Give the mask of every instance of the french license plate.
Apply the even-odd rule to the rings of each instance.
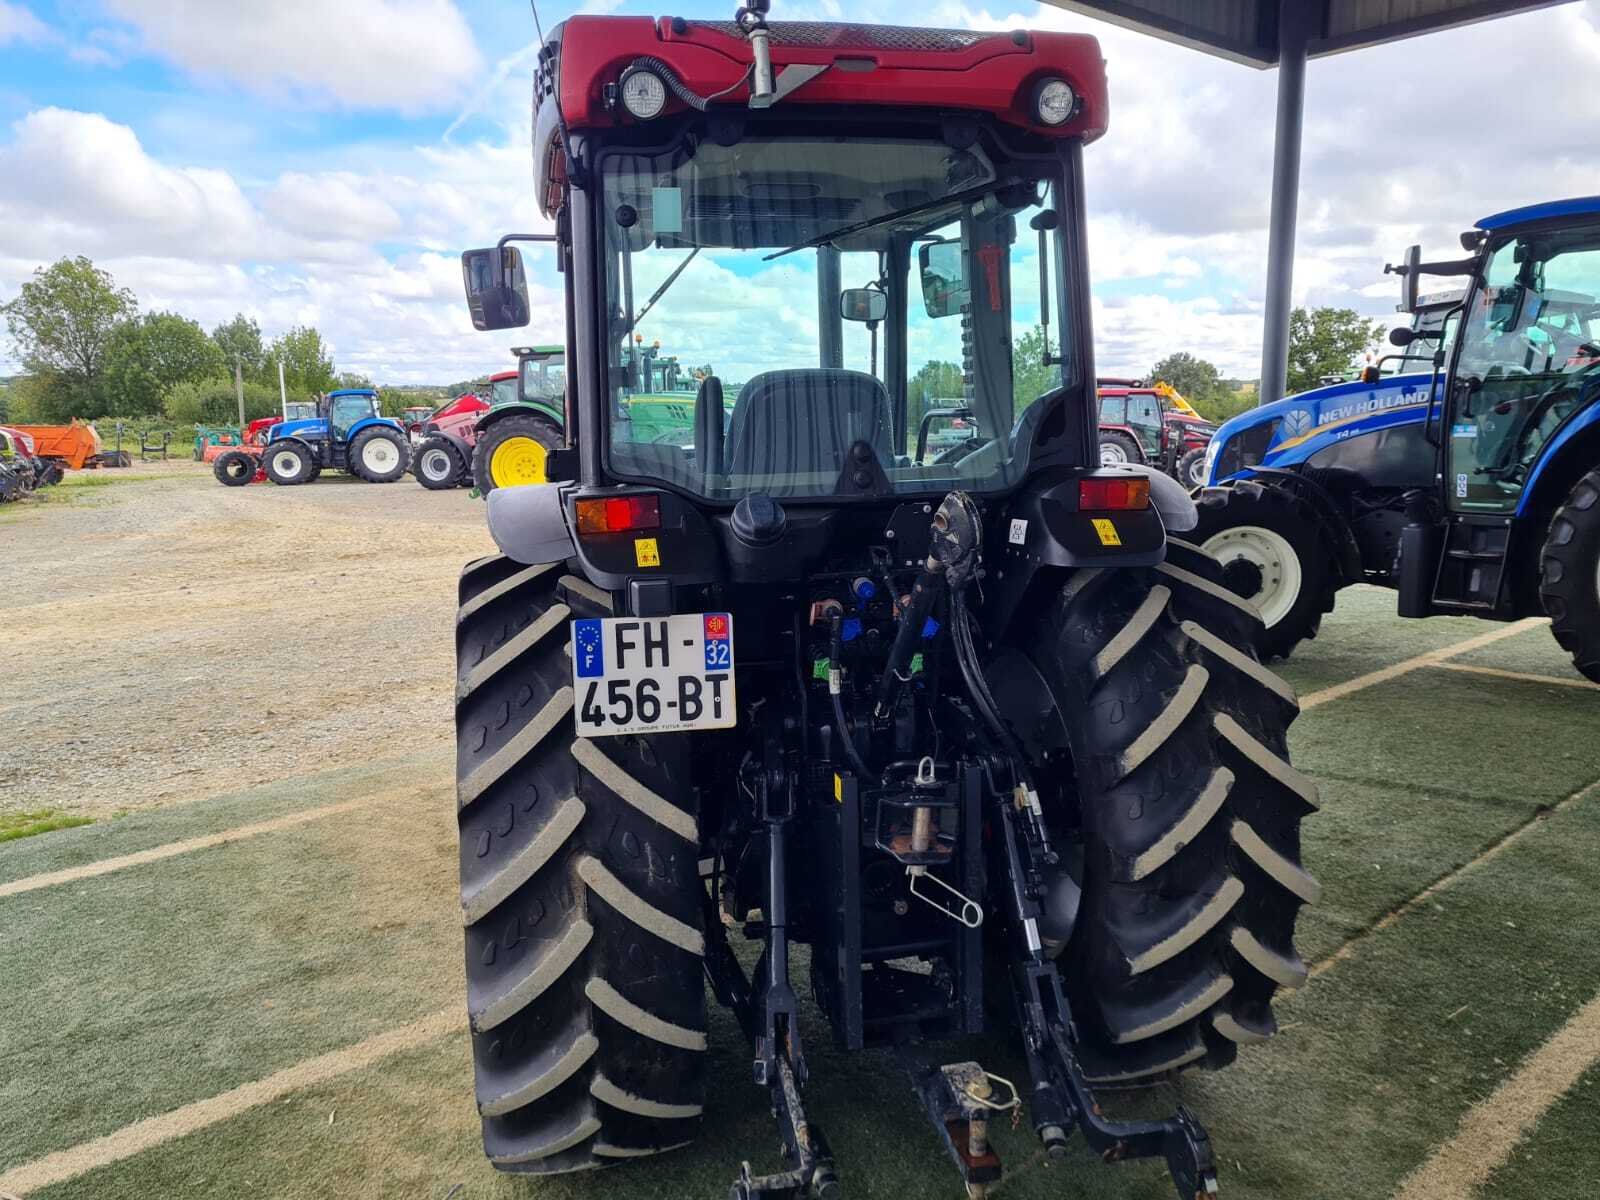
[[[736,724],[732,619],[727,612],[640,618],[579,619],[572,622],[573,670],[577,734],[588,737],[635,733],[727,728]]]

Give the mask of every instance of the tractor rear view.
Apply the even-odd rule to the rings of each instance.
[[[798,996],[807,985],[838,1047],[897,1047],[934,1135],[975,1197],[1001,1176],[987,1122],[1023,1114],[1052,1158],[1078,1135],[1107,1160],[1161,1159],[1183,1200],[1216,1191],[1216,1156],[1193,1114],[1117,1123],[1102,1115],[1095,1088],[1158,1080],[1186,1067],[1220,1068],[1274,1032],[1272,997],[1307,977],[1292,941],[1298,912],[1319,890],[1299,861],[1299,827],[1317,792],[1286,760],[1294,694],[1254,658],[1255,611],[1223,587],[1216,562],[1182,537],[1197,515],[1184,489],[1159,472],[1099,466],[1081,164],[1108,117],[1100,47],[1085,36],[766,22],[764,2],[723,21],[573,16],[544,42],[536,84],[536,181],[566,287],[570,422],[541,483],[489,493],[489,528],[504,553],[468,564],[460,580],[456,692],[461,901],[477,1101],[487,1155],[503,1171],[549,1174],[604,1166],[685,1146],[698,1134],[708,1080],[705,981],[749,1039],[754,1089],[776,1116],[785,1162],[770,1174],[740,1169],[730,1196],[839,1196],[841,1166],[808,1110],[812,1038]],[[640,383],[632,349],[657,340],[715,368],[686,396],[688,423],[663,439],[625,402]],[[483,330],[527,321],[521,253],[507,240],[462,256],[470,312]],[[949,1061],[948,1039],[986,1032],[1009,1039],[1027,1065],[1013,1086],[976,1060]],[[970,436],[934,450],[916,415],[937,395],[963,397]],[[793,944],[810,946],[809,985],[791,974]]]
[[[1319,389],[1238,416],[1221,427],[1209,450],[1209,486],[1198,494],[1201,521],[1197,538],[1223,561],[1228,584],[1258,607],[1265,622],[1263,652],[1283,656],[1316,633],[1339,588],[1361,581],[1394,587],[1400,616],[1471,615],[1499,621],[1548,614],[1554,635],[1583,675],[1600,682],[1600,196],[1536,205],[1487,217],[1461,236],[1465,258],[1425,264],[1414,246],[1401,267],[1405,309],[1418,315],[1411,329],[1397,330],[1391,339],[1408,350],[1391,375],[1381,363],[1374,379]],[[1421,276],[1466,277],[1468,289],[1429,305],[1418,299]]]

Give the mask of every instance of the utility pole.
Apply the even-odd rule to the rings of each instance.
[[[240,431],[242,436],[247,424],[246,419],[242,375],[242,369],[239,357],[236,354],[235,367],[235,379]]]
[[[280,393],[281,413],[287,420],[287,399],[284,370],[284,366],[281,358],[278,363],[278,370],[280,385]]]

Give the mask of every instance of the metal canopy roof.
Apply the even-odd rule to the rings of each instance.
[[[1238,62],[1263,68],[1277,65],[1281,57],[1280,5],[1303,7],[1310,22],[1308,52],[1313,56],[1331,54],[1479,21],[1556,5],[1566,0],[1044,0],[1052,4],[1211,53]]]

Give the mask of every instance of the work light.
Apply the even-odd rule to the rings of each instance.
[[[620,93],[623,106],[634,117],[641,120],[649,120],[659,115],[665,106],[667,95],[666,85],[660,76],[646,69],[636,69],[624,74],[620,82]]]
[[[1071,118],[1076,108],[1077,96],[1073,89],[1065,80],[1058,78],[1047,78],[1035,86],[1033,97],[1035,114],[1040,123],[1053,126],[1061,125]]]

